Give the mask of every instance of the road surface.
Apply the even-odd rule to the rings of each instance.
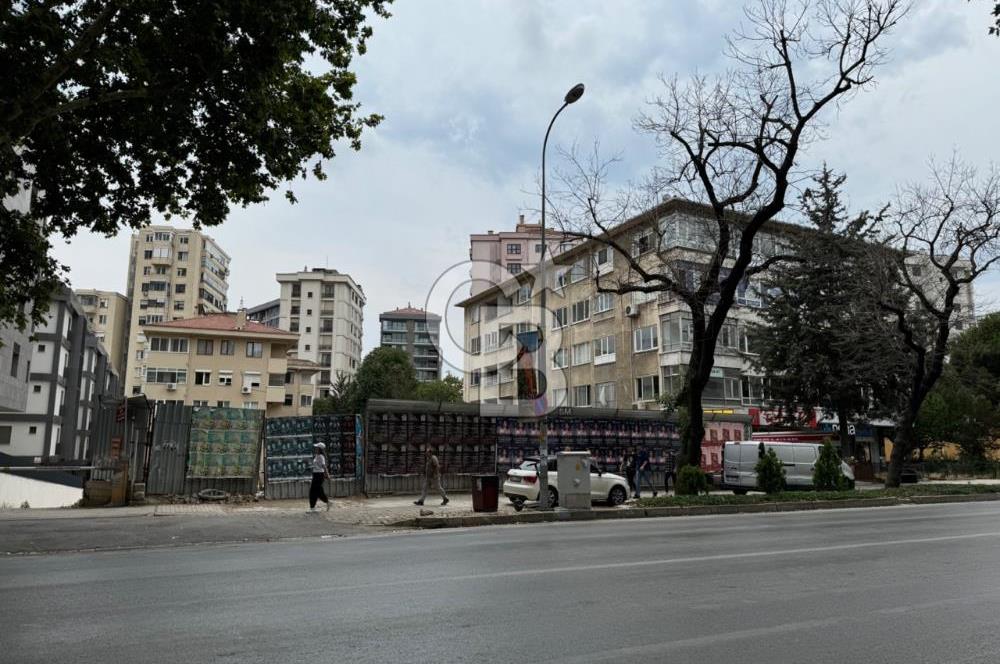
[[[760,663],[996,663],[1000,658],[1000,507],[994,502],[794,513],[545,524],[270,543],[201,546],[119,552],[0,558],[0,662],[199,662],[632,662],[677,661]]]

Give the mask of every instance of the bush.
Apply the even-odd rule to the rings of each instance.
[[[822,445],[818,459],[814,467],[813,476],[813,483],[816,491],[841,491],[847,489],[847,481],[841,469],[841,460],[831,441],[827,440]]]
[[[675,487],[675,495],[697,495],[708,492],[708,485],[706,476],[704,472],[700,467],[689,465],[684,465],[678,472]]]
[[[785,488],[785,471],[784,467],[773,449],[768,449],[766,454],[760,458],[755,467],[757,478],[757,488],[762,491],[768,494],[773,494],[782,492]]]

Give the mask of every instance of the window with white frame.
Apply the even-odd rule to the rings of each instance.
[[[566,306],[553,310],[553,319],[552,328],[557,329],[567,325],[567,315],[568,311]]]
[[[498,370],[494,367],[486,369],[485,380],[485,386],[495,386],[498,382]]]
[[[511,262],[507,264],[507,268],[508,272],[512,275],[516,275],[522,273],[522,264],[517,262]]]
[[[312,395],[300,395],[300,406],[307,407],[312,405]]]
[[[595,385],[596,398],[595,405],[602,407],[613,407],[616,405],[615,392],[615,382],[604,382]]]
[[[591,362],[591,344],[588,342],[583,342],[572,346],[572,362],[574,366],[585,364]]]
[[[588,407],[592,405],[591,400],[591,387],[588,383],[587,385],[574,386],[573,390],[574,394],[573,399],[573,405],[579,407]]]
[[[664,319],[662,324],[663,328],[663,348],[668,351],[684,348],[692,342],[693,334],[692,320],[677,314],[672,314]]]
[[[738,329],[738,350],[743,353],[750,354],[755,354],[753,350],[750,337],[748,333],[748,329],[744,326],[740,326]]]
[[[583,258],[575,262],[570,269],[569,276],[569,283],[577,283],[587,278],[588,274],[588,264],[587,259]]]
[[[647,230],[639,233],[633,238],[632,247],[631,249],[633,257],[637,257],[652,250],[653,246],[652,237],[652,233]]]
[[[516,294],[515,299],[515,304],[523,304],[529,301],[531,297],[531,285],[524,285],[519,288]]]
[[[728,399],[737,400],[741,399],[741,382],[739,377],[725,377],[724,380],[725,398]]]
[[[481,369],[473,369],[470,374],[470,386],[478,386],[481,381]]]
[[[469,352],[472,354],[479,354],[481,351],[481,337],[477,336],[469,338]]]
[[[575,303],[572,305],[571,322],[575,324],[590,319],[590,302],[589,298]]]
[[[243,402],[243,409],[253,410],[258,409],[258,402],[254,401],[247,401]]]
[[[219,376],[218,381],[219,385],[224,386],[231,386],[233,382],[233,372],[224,370],[219,372]]]
[[[518,243],[507,243],[507,253],[511,255],[520,255],[522,252],[522,245]]]
[[[154,351],[163,352],[185,353],[188,352],[188,339],[184,338],[151,337],[149,340],[150,346],[150,350]]]
[[[211,370],[195,370],[195,385],[211,385]]]
[[[207,400],[193,400],[191,404],[195,407],[208,407],[209,403]]]
[[[609,246],[605,246],[598,249],[595,253],[595,263],[598,271],[602,271],[611,268],[613,264],[613,249]]]
[[[514,372],[512,363],[507,365],[501,366],[499,370],[499,383],[508,383],[514,381]]]
[[[643,327],[634,330],[634,353],[643,352],[653,350],[658,348],[657,325],[651,325]]]
[[[603,292],[596,295],[594,301],[594,313],[601,313],[612,310],[614,304],[614,295],[611,293],[605,293]]]
[[[737,348],[737,343],[736,326],[731,323],[725,323],[720,330],[719,339],[719,345],[726,348]]]
[[[561,348],[556,350],[553,354],[552,366],[555,368],[564,368],[568,366],[569,355],[567,349]]]
[[[157,384],[181,384],[186,383],[187,369],[163,368],[146,368],[145,373],[145,382]]]
[[[636,395],[637,401],[655,401],[659,396],[659,376],[655,375],[636,377]]]
[[[489,332],[483,335],[484,340],[483,344],[485,352],[492,352],[498,350],[499,340],[499,334],[497,330],[492,332]]]
[[[554,408],[561,407],[567,405],[567,390],[564,388],[554,388],[552,391],[552,399],[548,406]]]
[[[611,362],[615,360],[616,350],[615,339],[615,335],[608,335],[594,340],[594,364],[601,364]]]
[[[555,281],[556,286],[555,287],[556,290],[561,290],[568,284],[569,280],[568,273],[569,271],[565,269],[561,269],[556,272]]]
[[[216,402],[217,407],[222,408],[229,408],[231,404],[232,403],[228,400],[220,400]]]

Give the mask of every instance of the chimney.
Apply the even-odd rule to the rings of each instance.
[[[523,225],[524,223],[524,214],[519,214],[519,219],[518,223],[519,225]]]
[[[247,312],[245,308],[240,308],[236,314],[235,329],[237,330],[241,330],[245,328],[247,324]]]

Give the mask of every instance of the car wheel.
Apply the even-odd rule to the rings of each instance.
[[[511,497],[511,502],[516,512],[519,512],[523,510],[525,502],[525,498],[515,498]]]
[[[608,501],[611,506],[619,506],[625,503],[627,499],[626,491],[620,486],[615,486],[610,490]]]
[[[735,495],[744,496],[742,495],[747,495],[748,491],[747,489],[734,489],[733,492]]]
[[[557,507],[558,505],[558,492],[554,487],[549,487],[548,492],[548,503],[550,508]]]

